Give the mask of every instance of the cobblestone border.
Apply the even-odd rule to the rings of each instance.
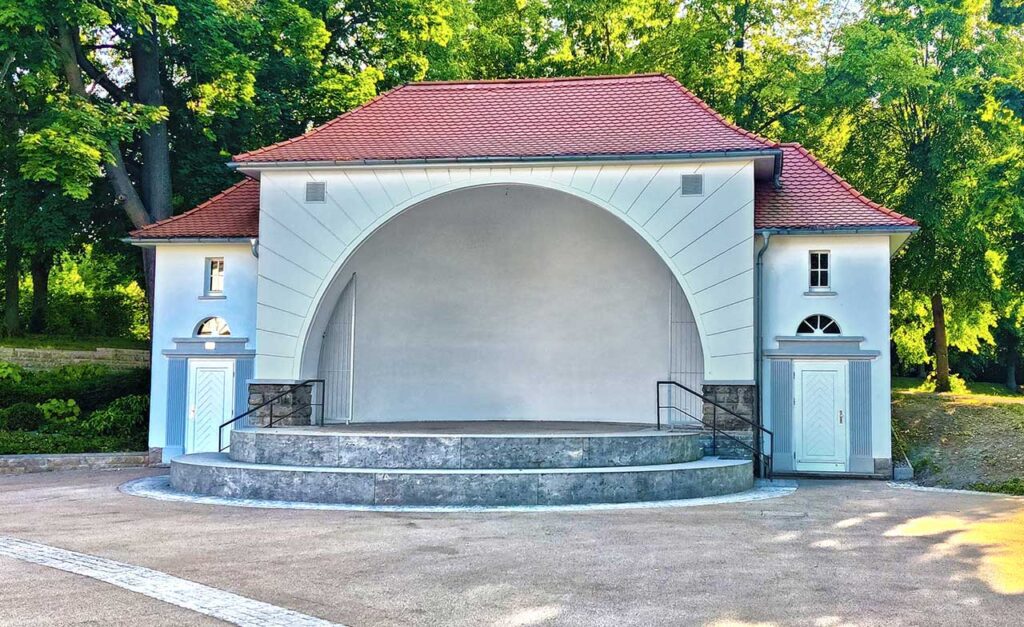
[[[148,466],[151,462],[150,452],[83,453],[75,454],[46,454],[0,455],[0,476],[54,471],[75,470],[93,470],[135,468]]]
[[[150,569],[16,538],[0,536],[0,555],[84,576],[173,605],[244,627],[331,627],[337,624],[287,609]]]
[[[405,506],[325,504],[302,502],[215,497],[189,494],[175,490],[170,484],[169,474],[131,480],[121,485],[119,489],[123,494],[166,501],[253,508],[275,509],[431,513],[500,512],[556,512],[643,509],[688,507],[756,501],[787,496],[797,489],[796,481],[776,480],[764,482],[758,481],[754,489],[730,495],[676,500],[627,503],[527,506]]]
[[[909,482],[889,481],[887,485],[893,488],[927,492],[952,493],[958,494],[975,495],[1024,500],[1024,496],[993,492],[947,488],[924,486]]]

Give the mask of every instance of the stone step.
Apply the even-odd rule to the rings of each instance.
[[[610,467],[669,464],[696,461],[704,455],[698,434],[649,430],[645,431],[600,433],[450,434],[342,433],[326,429],[287,428],[244,428],[231,431],[230,457],[235,461],[262,464],[351,468],[419,469],[472,469]]]
[[[500,506],[555,505],[659,501],[714,496],[745,491],[753,487],[753,469],[750,461],[709,458],[684,463],[593,468],[457,469],[342,468],[260,464],[235,461],[221,453],[201,453],[179,457],[171,461],[171,484],[175,489],[189,493],[232,498],[365,505],[456,506]]]

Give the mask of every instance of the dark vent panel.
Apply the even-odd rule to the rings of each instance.
[[[681,194],[684,196],[701,196],[704,194],[703,183],[703,174],[683,174],[681,177]]]
[[[305,189],[305,202],[325,202],[325,182],[307,182]]]

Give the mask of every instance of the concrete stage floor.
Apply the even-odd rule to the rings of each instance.
[[[655,425],[641,423],[554,421],[427,421],[367,422],[347,424],[326,424],[322,426],[300,426],[272,427],[276,431],[308,434],[321,433],[340,434],[427,435],[570,435],[648,432],[657,433]]]

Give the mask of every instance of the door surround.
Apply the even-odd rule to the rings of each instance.
[[[793,387],[794,421],[793,430],[794,470],[798,472],[846,472],[849,467],[850,427],[849,396],[849,362],[845,360],[793,360]],[[832,437],[821,442],[826,449],[831,448],[832,454],[814,454],[806,448],[812,443],[804,439],[806,414],[812,409],[822,414],[827,412],[831,417],[831,423],[820,425],[833,427]],[[806,394],[804,373],[833,373],[832,384],[832,408],[810,405]],[[819,383],[827,384],[827,380],[817,376]],[[818,415],[819,422],[828,416]]]

